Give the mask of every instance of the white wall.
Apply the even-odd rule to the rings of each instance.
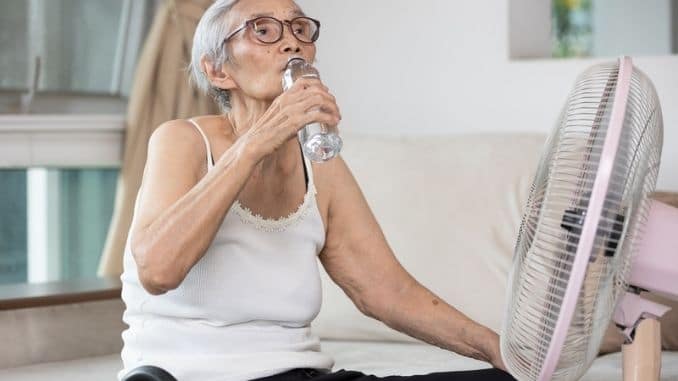
[[[577,75],[592,64],[610,59],[582,60],[549,60],[509,61],[508,0],[486,0],[462,1],[438,0],[297,0],[306,13],[319,19],[323,25],[319,42],[318,65],[325,82],[336,96],[343,115],[341,129],[381,134],[448,134],[487,131],[535,131],[547,133],[551,130]],[[664,111],[665,135],[663,160],[658,188],[678,191],[678,56],[661,57],[639,57],[634,61],[655,83]]]

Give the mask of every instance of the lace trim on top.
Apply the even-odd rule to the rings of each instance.
[[[242,222],[249,224],[262,231],[271,232],[281,232],[294,225],[303,219],[314,204],[315,198],[317,191],[314,184],[311,163],[306,157],[303,157],[305,167],[309,175],[308,189],[305,195],[302,203],[297,209],[289,215],[274,219],[264,217],[258,214],[253,213],[248,207],[242,205],[237,199],[233,202],[231,210],[235,212],[240,218]],[[207,161],[208,173],[214,166],[213,158],[208,138],[202,130],[198,123],[191,119],[188,121],[194,125],[202,137],[206,147]]]
[[[253,213],[248,207],[244,206],[236,199],[232,205],[232,209],[244,223],[251,225],[259,230],[269,232],[281,232],[301,221],[307,214],[315,200],[316,190],[312,183],[309,182],[309,188],[304,197],[303,201],[296,210],[287,216],[276,218],[266,218],[258,214]]]

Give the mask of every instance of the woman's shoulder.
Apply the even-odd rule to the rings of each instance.
[[[187,148],[195,149],[196,144],[204,145],[204,141],[197,127],[205,134],[208,140],[212,140],[215,133],[214,131],[220,118],[222,117],[218,116],[209,115],[196,117],[189,119],[178,119],[165,122],[156,128],[153,132],[150,138],[149,145],[153,144],[166,146],[168,145],[178,149]]]
[[[165,122],[156,128],[151,135],[148,144],[148,160],[158,160],[168,163],[174,162],[181,163],[183,167],[189,167],[197,172],[200,172],[204,163],[206,153],[205,142],[193,123],[186,119],[178,119]],[[210,134],[207,128],[200,125],[201,129],[206,134]],[[198,117],[204,123],[207,117]]]
[[[156,128],[151,135],[149,142],[149,144],[158,143],[169,144],[167,143],[175,144],[190,143],[196,135],[191,123],[187,120],[181,119],[176,120],[171,120],[163,123]]]
[[[311,162],[313,172],[314,182],[317,192],[318,203],[322,207],[327,207],[335,195],[337,188],[340,188],[351,182],[355,181],[347,164],[341,155],[338,156],[326,162],[320,163]]]
[[[337,180],[345,181],[347,175],[350,175],[350,170],[346,162],[341,155],[337,155],[336,157],[326,162],[319,163],[311,162],[315,179],[319,182],[321,186],[325,186],[329,188],[333,187]]]
[[[153,132],[150,139],[160,139],[172,141],[182,142],[186,143],[195,140],[190,137],[199,138],[200,136],[197,132],[194,122],[206,133],[211,129],[215,119],[219,119],[219,116],[207,115],[209,116],[200,116],[187,119],[179,119],[167,121],[158,126]]]

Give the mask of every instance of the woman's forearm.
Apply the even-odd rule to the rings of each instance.
[[[493,345],[498,342],[498,335],[491,330],[475,322],[459,311],[438,297],[415,280],[407,281],[407,286],[402,288],[387,301],[380,305],[384,306],[374,313],[374,317],[380,320],[390,327],[404,333],[428,343],[478,360],[489,362],[495,360],[490,357],[494,350]]]
[[[131,238],[132,251],[137,262],[142,283],[147,290],[154,294],[160,294],[177,287],[197,261],[201,258],[211,243],[226,213],[231,207],[250,175],[256,162],[251,156],[243,153],[242,142],[236,142],[215,164],[214,168],[205,175],[193,188],[161,214],[148,226],[140,229]]]

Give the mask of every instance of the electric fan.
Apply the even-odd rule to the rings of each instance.
[[[634,66],[630,58],[623,57],[615,62],[593,66],[579,77],[554,130],[548,140],[532,186],[520,229],[509,284],[507,309],[501,336],[501,353],[509,372],[519,380],[577,380],[585,373],[597,355],[605,331],[612,317],[625,334],[624,359],[624,379],[648,381],[659,377],[660,360],[658,319],[669,308],[642,299],[639,291],[648,290],[678,297],[678,210],[648,198],[655,187],[663,137],[662,113],[655,89],[648,77]],[[651,347],[649,351],[637,346],[647,342]]]

